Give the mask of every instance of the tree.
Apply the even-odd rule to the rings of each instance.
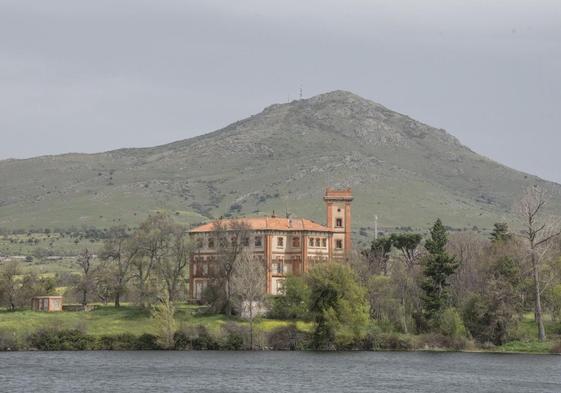
[[[349,266],[336,263],[326,263],[317,265],[308,273],[307,280],[310,291],[309,310],[313,317],[316,324],[313,335],[313,344],[316,349],[329,349],[335,347],[348,347],[356,339],[362,337],[368,325],[369,315],[369,309],[364,288],[358,284],[356,276]]]
[[[185,229],[181,226],[175,225],[169,235],[171,238],[168,243],[169,247],[165,256],[160,262],[157,267],[158,272],[165,285],[169,301],[173,302],[177,295],[179,285],[182,279],[184,279],[185,272],[194,249],[194,244],[187,238]]]
[[[101,257],[106,263],[103,267],[104,276],[107,280],[108,285],[112,292],[115,307],[119,309],[121,298],[131,277],[130,271],[134,261],[139,255],[139,244],[133,240],[124,227],[115,227],[110,230],[108,237],[104,243],[104,247],[101,253]]]
[[[490,240],[494,243],[506,242],[512,239],[512,235],[509,231],[508,224],[506,223],[496,223],[494,224],[494,228],[492,231],[490,235]]]
[[[425,242],[425,247],[429,254],[424,258],[423,274],[425,278],[421,286],[424,292],[423,301],[423,309],[425,317],[430,321],[433,321],[441,315],[442,310],[446,307],[448,299],[448,294],[449,278],[458,269],[458,264],[455,260],[455,258],[448,255],[445,249],[447,242],[447,234],[441,220],[438,218],[430,232],[431,237]]]
[[[85,306],[88,302],[88,294],[92,291],[95,286],[94,274],[93,269],[93,260],[94,258],[87,248],[77,257],[76,262],[79,267],[81,271],[81,275],[77,286],[77,290],[81,293],[82,301],[81,299],[81,304]]]
[[[237,256],[236,265],[232,279],[232,288],[239,303],[240,310],[242,310],[242,317],[245,313],[250,324],[250,349],[253,349],[254,323],[255,309],[260,307],[265,295],[265,271],[264,262],[253,256],[248,251],[244,251]]]
[[[372,241],[370,250],[367,253],[368,260],[371,267],[371,271],[376,273],[380,272],[385,275],[388,274],[390,255],[392,247],[392,241],[391,237],[385,237],[383,236],[379,238]]]
[[[234,220],[230,221],[218,221],[213,224],[213,229],[211,235],[215,240],[216,250],[216,257],[212,271],[210,284],[216,295],[218,295],[214,300],[214,307],[223,312],[227,316],[232,316],[233,311],[232,296],[233,298],[232,283],[232,279],[236,266],[236,262],[243,251],[248,244],[250,226],[244,220]]]
[[[17,278],[21,273],[21,268],[18,261],[9,261],[0,266],[0,295],[3,303],[13,312],[16,308],[17,296],[20,285]]]
[[[155,323],[158,340],[158,342],[162,348],[169,349],[173,347],[174,343],[174,336],[177,328],[177,324],[175,318],[175,307],[168,297],[166,292],[159,301],[159,304],[153,307],[152,316]]]
[[[272,301],[271,309],[269,314],[272,319],[309,320],[308,301],[309,303],[310,292],[309,288],[303,276],[288,276],[285,280],[283,285],[282,294],[274,297]]]
[[[455,303],[460,303],[469,297],[470,293],[481,292],[484,287],[487,280],[487,268],[490,262],[489,258],[496,248],[503,248],[507,246],[507,243],[491,243],[487,240],[481,237],[478,233],[471,231],[463,231],[450,234],[447,244],[446,249],[449,254],[454,256],[459,266],[455,273],[450,280],[450,293]]]
[[[473,337],[482,342],[492,342],[497,345],[501,345],[507,342],[510,334],[516,326],[518,321],[517,315],[522,311],[522,301],[519,295],[521,282],[520,268],[519,264],[515,259],[508,257],[501,257],[487,267],[485,274],[487,280],[484,288],[478,293],[474,293],[469,296],[464,306],[463,315],[466,327]]]
[[[548,222],[544,215],[544,210],[547,204],[547,197],[545,189],[537,186],[534,186],[527,189],[524,195],[518,205],[518,212],[521,219],[523,220],[525,228],[523,232],[523,236],[527,244],[533,279],[535,308],[535,318],[538,328],[538,339],[543,342],[546,337],[543,320],[541,296],[542,295],[541,280],[540,276],[542,264],[553,240],[561,234],[558,223]]]
[[[138,245],[139,255],[132,260],[132,264],[133,270],[132,275],[138,290],[139,300],[141,307],[146,307],[148,302],[148,296],[150,292],[150,282],[153,278],[154,271],[161,263],[169,251],[170,234],[173,233],[175,226],[173,221],[169,214],[160,212],[149,216],[139,227],[135,232],[133,240]]]
[[[414,265],[418,263],[419,255],[418,248],[421,242],[422,238],[421,234],[411,233],[402,233],[400,234],[392,234],[390,237],[391,243],[396,249],[400,250],[405,261],[408,267],[412,267]]]

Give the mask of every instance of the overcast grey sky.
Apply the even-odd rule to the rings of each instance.
[[[305,97],[336,89],[349,90],[436,127],[444,128],[477,152],[514,167],[561,183],[561,1],[557,0],[400,0],[290,0],[276,1],[254,0],[211,0],[197,1],[175,0],[66,0],[0,0],[0,158],[21,157],[68,152],[94,152],[122,147],[156,145],[212,131],[256,112],[271,104],[296,98],[301,84]]]

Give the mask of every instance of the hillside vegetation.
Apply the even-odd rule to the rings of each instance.
[[[322,195],[325,186],[352,186],[354,195],[353,228],[356,234],[369,232],[375,214],[379,215],[381,226],[425,228],[438,216],[454,228],[490,228],[493,222],[513,221],[512,206],[529,184],[538,184],[548,189],[552,198],[551,212],[561,212],[561,186],[508,168],[473,152],[444,130],[436,129],[348,92],[336,91],[307,99],[270,106],[260,113],[209,134],[153,148],[126,149],[96,154],[69,154],[28,159],[0,161],[0,227],[9,229],[62,228],[87,225],[101,228],[121,224],[137,224],[153,210],[164,209],[171,211],[180,222],[195,223],[225,215],[269,214],[274,210],[283,214],[287,210],[297,216],[306,216],[324,222]]]

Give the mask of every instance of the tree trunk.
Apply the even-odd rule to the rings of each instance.
[[[115,295],[115,299],[114,304],[115,308],[120,308],[120,291],[117,291]]]
[[[232,312],[230,298],[231,293],[230,288],[230,281],[228,278],[226,281],[226,295],[225,314],[226,316],[230,317],[232,316]]]
[[[539,341],[544,341],[546,338],[545,330],[543,320],[541,301],[541,291],[539,277],[539,272],[535,255],[532,249],[532,261],[533,275],[535,290],[535,318],[537,323],[538,329],[538,337]]]
[[[84,290],[82,296],[82,305],[87,305],[87,292],[88,291]]]
[[[253,350],[254,346],[253,348],[253,306],[250,300],[249,307],[250,326],[250,350]]]

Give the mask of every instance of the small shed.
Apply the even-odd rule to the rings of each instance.
[[[63,297],[61,296],[38,296],[32,298],[32,308],[34,311],[55,312],[62,311]]]

